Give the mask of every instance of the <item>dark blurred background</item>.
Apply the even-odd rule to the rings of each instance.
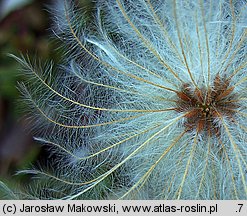
[[[12,58],[7,55],[12,54],[19,56],[22,54],[42,60],[51,60],[57,64],[61,58],[62,52],[58,52],[59,43],[54,38],[50,29],[51,25],[52,16],[47,10],[47,6],[51,5],[54,1],[50,0],[0,0],[0,181],[5,183],[11,188],[20,188],[28,185],[31,176],[21,175],[16,175],[16,171],[25,169],[41,163],[47,159],[49,153],[45,148],[34,142],[32,135],[26,130],[27,124],[26,110],[22,108],[21,103],[22,103],[20,94],[17,88],[17,83],[26,77],[21,72],[21,66]],[[92,0],[75,0],[78,6],[85,8],[84,11],[91,11],[92,7]],[[0,189],[0,198],[4,197]],[[61,0],[61,4],[64,2]]]
[[[50,4],[52,1],[40,0],[1,0],[0,3],[0,179],[10,187],[21,187],[22,182],[28,182],[28,176],[15,176],[16,171],[27,168],[46,155],[45,150],[40,148],[40,146],[33,141],[32,136],[24,128],[28,127],[25,117],[25,110],[21,110],[20,106],[17,106],[21,103],[19,93],[17,89],[17,82],[22,80],[24,75],[20,74],[20,65],[12,58],[7,55],[11,53],[18,56],[22,53],[31,56],[35,56],[40,59],[56,59],[52,50],[54,50],[54,45],[50,39],[51,32],[49,31],[50,23],[49,15],[44,5]]]
[[[28,127],[28,122],[25,116],[25,110],[21,109],[21,100],[20,95],[17,89],[17,82],[25,79],[24,74],[20,73],[21,66],[13,59],[7,55],[12,54],[19,56],[22,54],[42,60],[48,60],[59,61],[61,52],[55,52],[59,44],[54,40],[50,38],[52,34],[50,29],[51,23],[51,16],[47,11],[46,6],[51,5],[53,1],[43,0],[0,0],[0,181],[5,183],[11,188],[21,187],[23,183],[28,184],[29,176],[15,175],[16,171],[31,167],[34,164],[38,163],[46,158],[49,153],[32,139],[32,135],[28,131],[23,129]],[[91,0],[81,0],[77,2],[83,5],[88,4]],[[0,191],[0,200],[2,195]]]

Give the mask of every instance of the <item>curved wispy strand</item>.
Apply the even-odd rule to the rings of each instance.
[[[195,0],[126,0],[118,0],[98,1],[95,6],[95,22],[91,22],[71,0],[56,1],[51,11],[54,21],[53,31],[66,50],[63,61],[63,66],[55,70],[51,63],[43,66],[24,57],[15,57],[22,65],[30,80],[20,87],[33,114],[34,122],[43,128],[42,137],[36,137],[37,141],[50,146],[51,152],[57,156],[54,161],[50,161],[47,170],[43,169],[21,171],[44,177],[39,186],[32,189],[29,196],[48,199],[228,199],[247,199],[246,165],[247,157],[247,121],[246,102],[247,70],[247,9],[245,0],[223,0],[217,1]]]

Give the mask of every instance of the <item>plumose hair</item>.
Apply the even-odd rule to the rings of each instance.
[[[52,31],[61,42],[64,52],[61,65],[54,67],[52,63],[40,63],[28,57],[15,57],[21,64],[28,78],[24,83],[20,83],[19,87],[30,110],[36,139],[39,143],[49,146],[49,151],[56,157],[47,158],[47,167],[36,168],[19,172],[33,174],[35,178],[27,191],[23,192],[21,198],[28,199],[36,198],[43,199],[247,199],[247,111],[247,4],[246,0],[221,0],[217,1],[197,0],[111,0],[95,2],[94,14],[89,18],[73,1],[65,0],[55,2],[50,12],[53,19]]]

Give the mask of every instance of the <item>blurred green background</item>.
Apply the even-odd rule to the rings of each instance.
[[[17,88],[18,82],[25,78],[20,66],[14,59],[7,55],[12,54],[19,56],[22,54],[42,60],[51,60],[56,63],[61,59],[61,53],[57,49],[59,45],[52,36],[50,28],[52,15],[47,12],[47,6],[51,5],[54,1],[42,0],[0,0],[0,199],[7,199],[12,197],[6,196],[4,183],[10,188],[20,191],[23,187],[27,187],[32,176],[20,175],[16,175],[16,171],[31,167],[34,165],[42,165],[42,161],[46,161],[49,154],[47,150],[33,141],[32,135],[26,130],[28,121],[24,110],[21,108],[22,100]],[[87,9],[90,8],[90,0],[74,0],[80,6],[85,6]]]
[[[58,61],[61,57],[61,52],[56,52],[58,45],[54,39],[50,39],[52,34],[50,28],[52,15],[47,12],[46,6],[51,4],[54,1],[42,0],[0,0],[0,183],[3,182],[11,188],[21,189],[24,185],[28,185],[30,178],[29,176],[15,175],[17,171],[30,167],[34,164],[38,163],[48,156],[46,150],[33,141],[32,136],[28,131],[24,130],[27,126],[28,122],[25,116],[25,110],[21,109],[21,98],[17,88],[17,83],[23,79],[25,79],[24,75],[20,72],[21,66],[13,59],[7,55],[12,54],[19,56],[22,54],[42,60],[49,60]],[[89,0],[82,0],[77,2],[88,7]],[[0,189],[0,199],[8,198]]]
[[[28,121],[26,120],[25,111],[20,109],[20,96],[17,87],[17,82],[25,78],[20,72],[20,66],[14,59],[9,57],[8,54],[13,54],[18,56],[22,53],[31,56],[35,56],[40,59],[56,59],[52,50],[54,50],[53,44],[50,39],[50,30],[49,32],[50,22],[49,15],[44,6],[52,1],[20,0],[2,0],[0,3],[0,180],[5,183],[11,188],[17,188],[28,183],[29,179],[27,176],[19,176],[15,175],[16,171],[27,168],[36,163],[36,161],[45,156],[45,150],[42,150],[39,145],[34,142],[31,134],[24,130]],[[0,192],[0,198],[6,198],[3,193]]]

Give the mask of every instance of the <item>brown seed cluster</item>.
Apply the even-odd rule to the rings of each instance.
[[[236,94],[233,93],[234,87],[229,85],[230,84],[230,80],[226,78],[221,78],[218,74],[214,79],[213,86],[192,89],[192,84],[186,83],[182,86],[181,90],[177,92],[177,97],[178,97],[176,102],[177,106],[176,111],[186,113],[185,117],[186,119],[184,124],[187,131],[196,130],[198,133],[205,132],[210,136],[215,135],[219,136],[220,132],[219,124],[217,123],[222,117],[226,117],[234,121],[234,116],[238,107]]]

